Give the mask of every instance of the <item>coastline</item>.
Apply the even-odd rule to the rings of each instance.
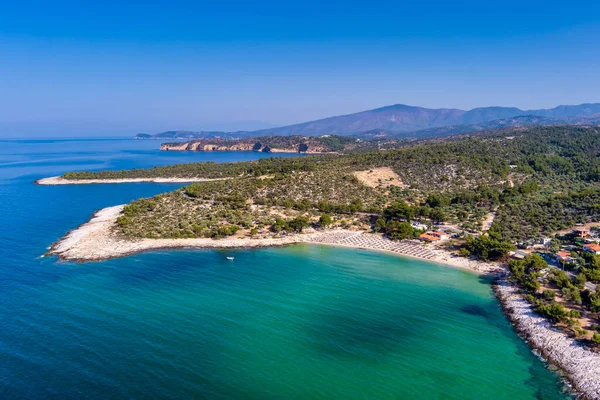
[[[191,178],[134,178],[112,179],[66,179],[61,176],[54,176],[52,177],[42,178],[35,181],[34,183],[38,185],[61,185],[84,184],[104,184],[127,183],[142,183],[146,182],[155,183],[182,183],[205,182],[221,180],[221,179]]]
[[[412,240],[396,242],[385,238],[377,234],[339,229],[313,233],[293,234],[276,238],[227,238],[218,240],[203,238],[171,239],[145,239],[126,240],[117,236],[113,231],[118,217],[125,205],[120,205],[97,210],[88,221],[68,233],[52,245],[46,254],[58,256],[60,260],[83,261],[98,261],[115,258],[152,250],[184,248],[250,248],[282,246],[300,243],[314,244],[380,251],[401,256],[416,258],[431,262],[464,269],[480,274],[490,274],[498,270],[499,266],[458,257],[454,257],[447,251]]]
[[[55,255],[61,260],[81,262],[105,260],[153,250],[185,248],[253,248],[283,246],[300,243],[312,244],[378,251],[405,257],[421,259],[426,261],[469,271],[481,275],[493,275],[498,277],[497,271],[505,271],[497,265],[453,256],[446,250],[411,240],[396,242],[385,238],[377,234],[339,229],[321,232],[289,235],[279,238],[231,238],[215,240],[202,238],[180,239],[149,239],[127,240],[118,237],[114,232],[116,220],[125,205],[119,205],[98,210],[88,221],[69,232],[52,246],[46,254]],[[519,295],[518,289],[510,284],[503,276],[493,284],[493,290],[506,316],[513,324],[518,334],[528,343],[531,348],[539,351],[543,357],[562,370],[569,381],[582,399],[600,399],[600,354],[596,353],[554,328],[551,323],[536,314],[529,303]]]
[[[505,280],[500,280],[493,285],[494,291],[506,315],[513,324],[518,334],[528,343],[530,347],[539,351],[543,357],[563,370],[581,399],[600,399],[600,354],[593,351],[571,338],[566,334],[553,327],[550,322],[536,314],[531,306],[519,293],[518,288],[511,285]]]

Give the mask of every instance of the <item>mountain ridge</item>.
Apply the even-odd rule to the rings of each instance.
[[[600,103],[585,103],[578,105],[561,105],[548,109],[521,110],[515,107],[489,106],[464,110],[453,108],[440,108],[434,109],[403,104],[396,104],[350,114],[339,115],[306,122],[279,127],[248,131],[225,132],[217,131],[168,131],[152,135],[139,133],[135,138],[180,139],[209,138],[220,138],[235,139],[259,136],[290,136],[294,135],[307,136],[335,135],[344,136],[358,136],[362,133],[377,130],[390,132],[389,137],[411,137],[420,138],[422,134],[429,131],[429,134],[437,130],[441,133],[449,131],[448,127],[459,127],[460,133],[490,129],[495,127],[518,126],[519,121],[507,122],[513,119],[527,117],[531,119],[523,125],[542,125],[570,123],[574,124],[591,123],[600,123]],[[485,123],[485,128],[478,127]]]

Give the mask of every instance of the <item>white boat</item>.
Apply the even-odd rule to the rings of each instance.
[[[229,260],[234,260],[234,257],[226,257],[228,261]]]

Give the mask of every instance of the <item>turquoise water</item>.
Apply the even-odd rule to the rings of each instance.
[[[159,142],[101,140],[93,141],[0,141],[0,382],[0,398],[100,398],[363,399],[565,399],[560,380],[538,360],[512,330],[491,293],[489,283],[467,272],[410,259],[360,250],[303,245],[275,249],[158,251],[97,263],[64,263],[51,257],[39,258],[49,244],[88,218],[97,209],[176,188],[180,185],[136,184],[67,186],[33,186],[32,180],[76,169],[127,168],[203,160],[228,161],[262,156],[255,153],[163,153],[153,150]]]

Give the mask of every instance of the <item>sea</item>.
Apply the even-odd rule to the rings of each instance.
[[[124,169],[202,161],[225,162],[252,160],[270,155],[248,152],[160,152],[158,141],[119,139],[56,139],[48,140],[0,140],[0,399],[473,399],[571,399],[560,376],[539,359],[515,333],[492,293],[489,280],[459,269],[372,251],[301,244],[280,248],[224,250],[162,250],[99,262],[62,262],[52,256],[43,256],[49,246],[70,230],[87,221],[95,210],[176,189],[183,185],[150,183],[50,186],[35,186],[34,180],[76,170]]]

